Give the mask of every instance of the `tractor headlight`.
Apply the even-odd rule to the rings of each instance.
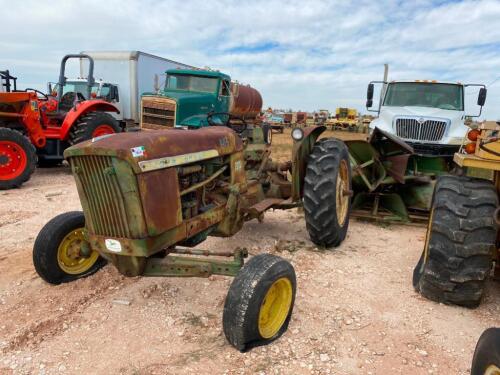
[[[303,130],[300,128],[294,128],[291,133],[292,138],[296,141],[300,141],[303,138],[304,134]]]

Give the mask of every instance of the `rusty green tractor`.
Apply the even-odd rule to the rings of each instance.
[[[207,277],[212,274],[235,276],[226,297],[223,315],[223,330],[229,342],[240,351],[278,338],[286,329],[292,313],[296,289],[296,279],[293,266],[286,260],[270,254],[259,254],[244,262],[247,253],[246,249],[208,251],[194,247],[210,236],[230,237],[237,233],[246,221],[263,218],[265,211],[272,209],[286,209],[304,205],[307,228],[313,242],[320,246],[329,247],[339,245],[345,237],[349,219],[350,197],[350,169],[347,149],[341,141],[327,138],[318,139],[324,128],[294,129],[292,136],[294,140],[292,161],[280,163],[272,160],[262,127],[252,124],[217,126],[210,126],[192,130],[176,129],[150,130],[105,136],[73,146],[65,151],[65,157],[72,169],[83,211],[64,213],[49,221],[41,231],[34,244],[33,257],[36,271],[46,281],[52,284],[68,282],[93,273],[109,261],[125,276],[162,276]]]

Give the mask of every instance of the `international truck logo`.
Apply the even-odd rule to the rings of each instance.
[[[420,118],[416,121],[421,125],[425,122],[425,119],[424,118]]]

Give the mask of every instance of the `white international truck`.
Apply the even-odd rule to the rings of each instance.
[[[370,130],[377,128],[397,136],[412,146],[416,154],[424,156],[438,156],[451,157],[459,148],[467,132],[468,128],[465,124],[466,117],[479,117],[486,98],[486,86],[481,84],[472,84],[452,83],[422,80],[415,81],[373,81],[368,85],[366,106],[369,111],[378,112],[378,117],[370,123]],[[479,114],[475,115],[466,115],[465,108],[464,94],[465,88],[471,86],[480,87],[477,102],[480,107]],[[374,84],[382,84],[378,109],[373,109]]]
[[[139,51],[83,51],[82,54],[90,56],[94,61],[94,68],[93,75],[95,79],[91,95],[101,97],[117,106],[121,110],[119,114],[111,113],[120,122],[123,128],[132,128],[139,123],[140,115],[140,100],[142,93],[154,91],[155,82],[159,77],[164,76],[167,70],[175,68],[193,68],[192,66],[146,53]],[[87,79],[85,75],[88,70],[88,59],[80,59],[80,67],[79,78],[67,79],[63,94],[68,91],[76,92],[84,96],[87,95]],[[49,93],[55,88],[49,83]]]

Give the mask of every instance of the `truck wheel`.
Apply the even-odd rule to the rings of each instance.
[[[223,314],[223,330],[228,341],[239,350],[243,351],[255,346],[266,344],[280,337],[286,330],[291,317],[295,299],[296,289],[296,278],[293,266],[286,260],[277,256],[269,254],[260,254],[252,258],[247,262],[234,279],[229,289],[225,302]]]
[[[500,328],[490,328],[485,330],[478,340],[473,357],[471,368],[471,375],[496,375],[500,374]]]
[[[413,285],[417,292],[434,301],[470,307],[478,307],[482,296],[485,282],[491,270],[493,252],[495,248],[497,229],[494,218],[494,214],[498,204],[498,200],[495,188],[491,182],[486,180],[467,177],[451,176],[446,176],[438,179],[434,191],[424,250],[413,274]]]
[[[6,128],[0,128],[0,190],[15,188],[21,186],[24,182],[28,181],[35,169],[37,162],[36,150],[32,143],[24,136],[20,132]]]
[[[76,123],[72,127],[70,131],[69,140],[71,144],[76,144],[90,139],[109,134],[120,133],[121,129],[117,120],[108,113],[102,112],[89,112],[78,119]]]
[[[307,230],[312,241],[319,246],[326,247],[338,246],[345,238],[349,222],[351,186],[351,172],[347,147],[342,141],[332,138],[323,138],[316,143],[310,155],[306,171],[304,186],[304,196],[303,203]]]
[[[33,250],[33,261],[35,269],[39,276],[47,282],[53,284],[58,284],[72,281],[93,274],[107,263],[96,251],[91,250],[89,245],[85,240],[83,234],[83,230],[85,226],[85,219],[82,211],[72,211],[57,216],[48,222],[42,229],[36,238]]]

